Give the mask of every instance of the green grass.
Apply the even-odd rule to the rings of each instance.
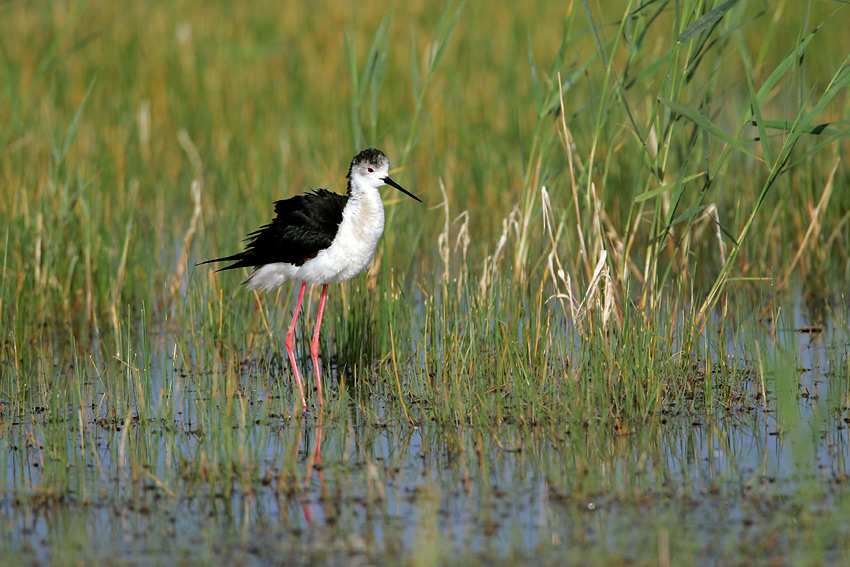
[[[605,492],[611,469],[621,481],[637,470],[649,473],[648,485],[617,484],[618,494],[663,494],[664,474],[640,468],[674,444],[669,421],[753,419],[766,409],[806,480],[794,492],[829,508],[803,520],[811,538],[793,539],[790,525],[775,525],[790,541],[780,552],[818,561],[847,541],[837,522],[847,497],[824,494],[810,465],[823,430],[843,449],[848,390],[845,283],[850,275],[850,199],[847,170],[850,39],[843,30],[848,7],[832,2],[532,2],[521,9],[470,2],[338,5],[332,2],[304,5],[153,2],[130,6],[91,0],[77,3],[8,3],[0,7],[0,430],[4,448],[0,507],[32,511],[49,502],[97,507],[102,502],[158,510],[158,498],[215,503],[244,495],[271,494],[291,504],[314,493],[313,453],[302,436],[324,435],[325,501],[356,492],[377,508],[392,476],[384,457],[403,468],[411,433],[422,430],[424,453],[447,455],[462,484],[485,500],[509,461],[484,457],[532,438],[533,458],[516,461],[540,474],[567,508]],[[370,273],[332,289],[321,342],[330,391],[322,415],[299,416],[282,343],[294,297],[291,288],[259,296],[239,288],[240,274],[215,274],[195,262],[237,251],[245,234],[268,221],[271,202],[314,186],[342,190],[350,156],[368,145],[382,148],[399,169],[392,175],[426,202],[387,196],[387,229]],[[796,366],[803,365],[793,332],[796,298],[804,298],[811,323],[825,327],[825,374],[834,378],[809,411]],[[675,522],[660,513],[639,542],[651,555],[620,559],[642,563],[672,543],[679,557],[699,556],[708,546],[682,550]],[[438,482],[416,497],[422,528],[412,548],[427,549],[446,486]],[[310,316],[298,334],[298,356],[306,361]],[[610,457],[619,440],[634,439],[632,457]],[[625,539],[628,522],[595,532]],[[447,559],[439,553],[417,555],[424,564]],[[838,458],[830,482],[847,472]]]

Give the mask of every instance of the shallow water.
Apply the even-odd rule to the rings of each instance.
[[[352,554],[366,563],[389,563],[409,555],[433,554],[433,561],[469,556],[504,560],[538,553],[556,563],[560,553],[578,552],[589,557],[620,556],[626,561],[644,562],[661,552],[653,550],[662,538],[677,555],[701,557],[720,564],[743,553],[748,539],[787,538],[786,529],[797,525],[802,516],[836,514],[850,506],[844,485],[850,448],[846,429],[820,436],[815,450],[816,462],[807,468],[794,465],[794,444],[749,419],[730,418],[711,425],[669,424],[655,434],[599,439],[572,432],[556,443],[543,436],[502,430],[503,449],[485,440],[479,454],[474,440],[467,440],[465,455],[441,448],[440,433],[416,428],[401,434],[384,429],[357,449],[351,441],[358,432],[326,431],[322,443],[322,466],[295,493],[281,494],[272,483],[253,487],[250,494],[238,488],[229,496],[200,489],[195,495],[172,497],[148,478],[133,498],[115,484],[103,482],[85,505],[75,501],[20,510],[7,497],[3,504],[5,553],[59,564],[67,550],[92,559],[112,558],[119,564],[210,563],[264,564],[277,558],[314,563],[334,563]],[[793,553],[792,541],[779,542],[776,551]],[[306,468],[310,452],[302,451],[299,463]],[[316,429],[308,432],[314,450]]]
[[[204,378],[171,369],[167,354],[159,358],[164,381],[134,395],[155,400],[157,390],[168,388],[173,406],[156,420],[109,414],[108,404],[92,405],[89,425],[71,419],[51,429],[32,416],[12,422],[14,444],[4,447],[3,495],[0,499],[0,559],[3,565],[103,563],[123,565],[393,564],[404,561],[420,565],[483,561],[510,564],[531,558],[542,564],[601,562],[609,564],[704,564],[755,563],[839,562],[850,543],[848,481],[848,382],[836,353],[845,348],[831,324],[819,332],[795,332],[806,324],[783,330],[798,368],[769,368],[763,387],[757,375],[746,387],[766,390],[770,400],[784,371],[799,382],[796,419],[778,421],[774,405],[699,415],[671,412],[652,424],[619,434],[590,425],[568,428],[500,426],[489,429],[384,423],[382,413],[367,414],[353,405],[295,419],[277,409],[280,383],[257,378],[264,371],[251,362],[241,369],[239,408],[215,406]],[[46,498],[36,490],[58,477],[67,490],[57,499]],[[52,470],[49,450],[67,450],[68,471]],[[246,462],[245,470],[217,470],[216,461]],[[246,456],[229,460],[215,452],[222,447]],[[43,436],[65,430],[65,443]],[[198,425],[217,422],[219,430]],[[379,391],[372,402],[380,408]],[[63,416],[77,415],[72,407]]]

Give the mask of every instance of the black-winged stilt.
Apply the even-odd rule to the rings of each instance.
[[[362,151],[353,158],[349,169],[347,195],[341,195],[322,189],[275,202],[276,217],[268,224],[249,234],[245,251],[233,255],[205,261],[199,264],[226,261],[236,262],[217,271],[246,267],[254,268],[244,283],[248,289],[271,291],[290,279],[302,283],[285,343],[303,407],[306,411],[304,388],[295,358],[293,344],[295,326],[307,284],[323,284],[315,331],[311,346],[311,356],[315,373],[319,400],[322,405],[322,385],[318,361],[320,328],[327,296],[328,284],[345,281],[364,271],[371,263],[385,224],[383,205],[378,187],[390,185],[416,200],[422,201],[389,178],[389,160],[380,150],[370,148]]]

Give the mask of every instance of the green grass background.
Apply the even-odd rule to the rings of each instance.
[[[845,283],[850,277],[850,196],[846,160],[850,119],[848,6],[841,2],[706,2],[701,1],[466,3],[105,2],[87,1],[0,4],[0,403],[3,440],[26,451],[6,457],[5,481],[28,505],[59,497],[96,501],[102,476],[78,472],[88,466],[131,481],[118,492],[132,501],[142,480],[176,493],[252,491],[271,470],[260,455],[274,455],[274,486],[285,492],[302,481],[298,455],[268,439],[268,423],[283,423],[284,446],[299,445],[288,366],[279,352],[294,297],[289,287],[261,297],[239,288],[240,273],[215,274],[194,262],[237,252],[245,235],[269,220],[273,201],[317,186],[343,191],[349,159],[363,147],[377,146],[399,167],[392,177],[424,199],[424,205],[387,192],[388,226],[370,273],[333,289],[322,344],[326,368],[333,371],[325,426],[342,437],[351,412],[371,427],[437,423],[447,450],[471,456],[503,427],[525,427],[556,439],[565,429],[593,431],[603,439],[648,428],[651,436],[668,415],[693,412],[708,416],[770,405],[780,425],[803,439],[825,423],[836,426],[847,412]],[[799,391],[780,370],[793,367],[793,301],[805,304],[809,322],[832,329],[829,365],[837,379],[811,425],[795,418]],[[313,318],[298,332],[301,358]],[[563,489],[582,495],[580,478]],[[113,439],[104,454],[96,439]]]

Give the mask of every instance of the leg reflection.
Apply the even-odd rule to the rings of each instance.
[[[315,471],[319,480],[320,494],[324,494],[325,488],[324,474],[322,468],[322,460],[321,453],[323,429],[323,409],[320,404],[317,421],[314,430],[314,445],[311,451],[309,448],[309,437],[308,435],[307,448],[308,452],[307,467],[303,488],[305,492],[302,502],[302,508],[307,525],[312,526],[312,518],[310,501],[313,472]],[[299,433],[298,445],[296,451],[300,449],[301,434]],[[324,501],[321,497],[319,501]]]

